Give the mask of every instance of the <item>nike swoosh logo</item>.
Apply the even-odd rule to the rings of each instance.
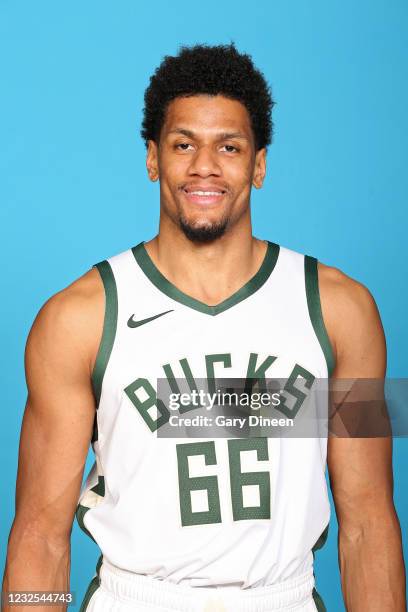
[[[169,310],[164,312],[163,312],[148,318],[142,320],[136,321],[133,319],[134,315],[132,315],[129,319],[127,323],[128,327],[133,328],[135,328],[154,320],[168,313],[173,311],[174,310]]]

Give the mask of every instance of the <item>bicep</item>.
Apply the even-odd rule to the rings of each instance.
[[[378,309],[372,296],[365,287],[348,278],[343,287],[338,286],[333,293],[337,293],[331,312],[331,332],[336,344],[336,367],[333,374],[332,388],[336,389],[336,379],[342,379],[342,386],[351,389],[339,400],[340,393],[333,392],[332,397],[338,412],[333,427],[338,436],[329,436],[327,461],[331,486],[340,528],[349,532],[360,531],[364,523],[391,510],[393,505],[392,498],[393,485],[392,472],[392,439],[387,433],[387,419],[383,420],[385,403],[384,396],[384,379],[386,367],[386,349],[385,338]]]
[[[78,323],[73,316],[71,305],[63,302],[63,298],[58,298],[44,307],[37,317],[29,336],[26,349],[26,372],[28,396],[23,419],[20,441],[18,471],[16,489],[16,516],[14,524],[25,530],[33,531],[38,534],[48,534],[57,540],[69,537],[82,480],[84,466],[90,442],[95,412],[95,405],[90,381],[86,350],[86,338],[81,345]]]

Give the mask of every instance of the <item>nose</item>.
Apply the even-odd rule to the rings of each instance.
[[[215,153],[210,147],[203,146],[198,148],[194,155],[193,155],[189,169],[189,174],[198,175],[203,178],[213,175],[217,176],[221,176],[221,169]]]

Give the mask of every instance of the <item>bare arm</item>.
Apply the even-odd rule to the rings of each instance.
[[[400,528],[393,501],[392,442],[391,437],[328,437],[328,468],[339,528],[338,542],[340,568],[343,594],[347,612],[402,612],[406,611],[405,592],[405,575]],[[378,311],[373,298],[366,288],[335,269],[319,266],[319,278],[323,312],[329,335],[336,352],[336,367],[333,378],[353,378],[378,379],[382,390],[386,367],[386,350],[384,334]]]
[[[3,591],[69,591],[70,549],[70,537],[95,415],[95,406],[90,377],[102,328],[104,305],[103,288],[96,270],[91,270],[77,281],[51,298],[38,313],[27,340],[25,361],[28,396],[21,431],[16,492],[16,512],[9,538],[3,586]],[[49,606],[35,606],[38,611],[49,610]],[[4,612],[12,611],[15,607],[5,606]],[[18,607],[22,612],[33,607]],[[66,605],[57,608],[64,611]]]

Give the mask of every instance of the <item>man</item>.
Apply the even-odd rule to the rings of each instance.
[[[405,608],[400,528],[392,500],[391,438],[355,439],[345,437],[280,439],[263,437],[188,441],[157,436],[170,413],[157,395],[156,382],[165,377],[176,391],[178,379],[186,379],[192,390],[198,378],[237,377],[322,378],[384,378],[386,365],[385,342],[377,307],[367,289],[338,270],[251,234],[250,188],[260,188],[265,178],[267,145],[271,142],[273,103],[268,85],[249,57],[228,46],[183,48],[177,57],[165,57],[146,90],[142,135],[147,145],[147,170],[151,181],[160,181],[160,223],[158,235],[100,263],[44,304],[34,323],[27,342],[26,369],[29,392],[22,429],[17,487],[17,509],[9,541],[3,590],[67,590],[69,585],[70,533],[75,512],[83,529],[96,541],[102,553],[81,607],[82,611],[161,610],[325,610],[314,584],[313,557],[328,535],[329,509],[325,478],[326,453],[339,526],[339,560],[346,608],[353,612],[402,612]],[[81,492],[80,489],[90,438],[97,460]]]

